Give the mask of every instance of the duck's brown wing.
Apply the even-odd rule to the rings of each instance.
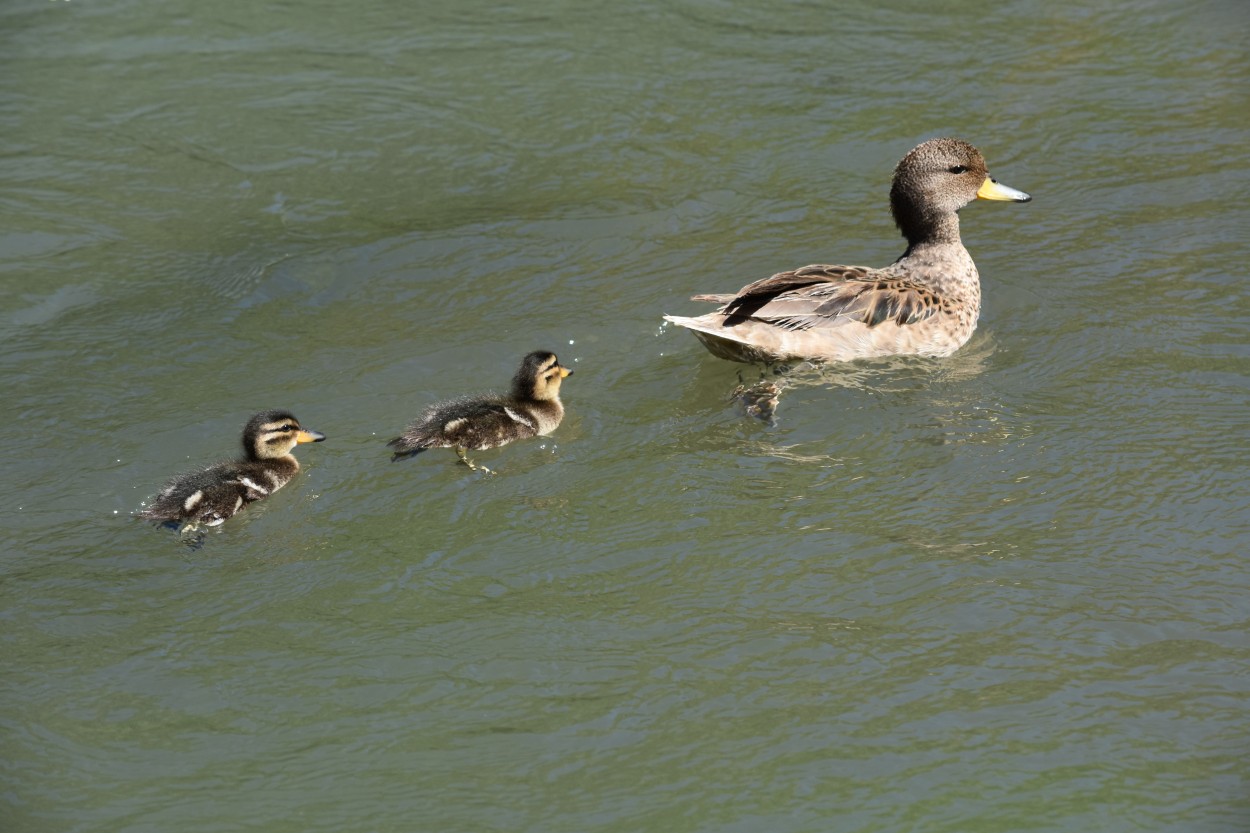
[[[722,312],[736,313],[740,310],[760,305],[783,293],[821,284],[846,280],[862,279],[874,271],[867,267],[823,265],[817,264],[775,274],[742,287],[737,293],[727,294],[708,293],[693,296],[690,300],[719,303],[727,306]]]
[[[863,279],[875,271],[867,267],[816,264],[785,272],[779,273],[747,285],[738,291],[735,300],[740,303],[749,303],[755,300],[768,298],[816,285]]]
[[[899,325],[913,324],[931,317],[940,309],[940,298],[928,288],[899,278],[887,277],[866,267],[813,265],[775,275],[744,287],[723,309],[727,327],[749,318],[793,331],[838,326],[854,322],[871,328],[889,320]]]

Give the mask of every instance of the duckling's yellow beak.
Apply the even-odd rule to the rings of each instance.
[[[977,198],[989,200],[1025,202],[1031,201],[1031,196],[1026,193],[1004,185],[987,176],[977,193]]]
[[[326,436],[322,433],[305,429],[301,429],[296,436],[296,443],[302,443],[319,442],[325,440]]]
[[[560,372],[561,378],[565,378],[573,374],[574,371],[563,366],[560,366]]]

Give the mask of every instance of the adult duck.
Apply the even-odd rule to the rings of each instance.
[[[969,143],[952,137],[925,141],[906,154],[895,169],[890,196],[892,216],[907,242],[907,250],[892,264],[878,269],[859,266],[811,265],[756,281],[731,294],[699,294],[691,300],[717,302],[718,310],[698,317],[665,316],[666,320],[690,329],[716,357],[742,362],[839,361],[894,355],[948,356],[967,342],[977,325],[981,299],[978,270],[960,238],[958,211],[976,199],[1029,202],[1030,195],[999,183],[990,175],[982,154]]]

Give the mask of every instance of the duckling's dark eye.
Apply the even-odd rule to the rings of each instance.
[[[961,165],[956,165],[949,168],[949,172],[953,174],[961,174],[967,171],[969,169],[965,166]]]

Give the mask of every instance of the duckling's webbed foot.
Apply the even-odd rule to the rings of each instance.
[[[460,462],[466,465],[470,470],[475,471],[481,470],[490,476],[496,473],[484,465],[476,464],[466,456],[466,451],[463,447],[457,446],[455,450]]]
[[[179,525],[174,526],[181,543],[191,550],[198,550],[204,546],[207,531],[198,520],[191,520]],[[165,526],[175,522],[168,522],[162,526]]]

